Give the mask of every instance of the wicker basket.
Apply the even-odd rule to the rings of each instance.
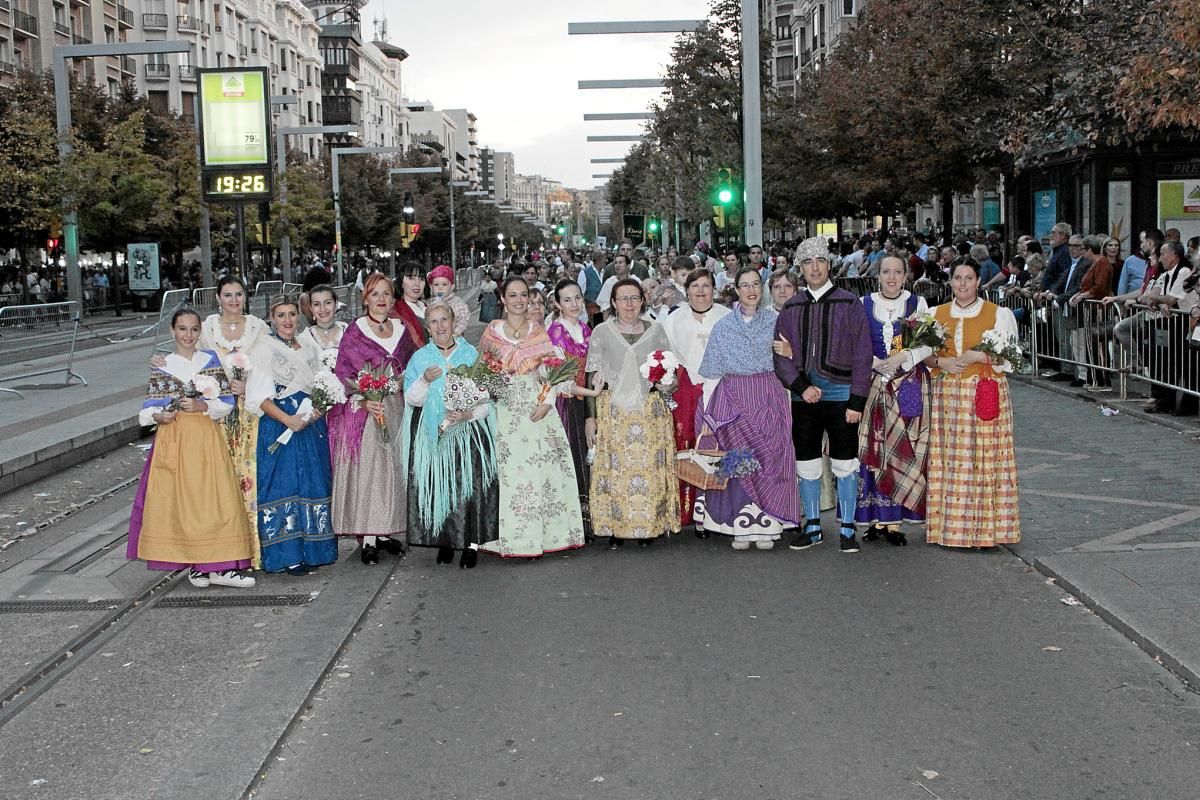
[[[695,447],[677,453],[676,466],[676,472],[678,479],[704,491],[726,489],[728,478],[721,477],[714,473],[706,471],[695,459],[699,457],[718,460],[726,455],[726,451],[715,449],[703,449]],[[712,433],[705,425],[697,438],[697,442]]]

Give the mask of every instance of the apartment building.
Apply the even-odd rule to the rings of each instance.
[[[478,189],[480,185],[480,153],[476,115],[465,109],[448,109],[444,112],[454,121],[458,135],[456,137],[456,149],[454,154],[455,172],[455,179],[468,181],[473,189]]]
[[[445,111],[438,109],[429,101],[406,101],[405,129],[404,133],[410,143],[425,143],[430,144],[452,163],[456,163],[457,143],[460,132],[453,118]],[[466,180],[466,170],[455,168],[455,180]]]
[[[39,72],[51,69],[53,48],[58,45],[137,41],[128,35],[134,30],[136,14],[123,0],[56,0],[49,2],[34,0],[0,0],[0,85],[12,82],[18,73],[25,70]],[[70,64],[77,80],[90,80],[114,95],[124,81],[133,78],[136,66],[131,58],[107,57],[98,59],[77,59]]]
[[[407,116],[406,101],[403,97],[401,78],[401,64],[409,56],[405,50],[385,41],[378,40],[363,44],[361,51],[361,70],[357,86],[361,96],[361,141],[365,146],[382,147],[406,147],[410,144],[404,134],[404,121]]]
[[[513,153],[497,151],[492,148],[482,148],[480,152],[480,188],[488,193],[489,198],[502,202],[508,202],[513,200],[515,176],[515,158]]]

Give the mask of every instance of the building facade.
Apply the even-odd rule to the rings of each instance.
[[[405,50],[387,42],[378,40],[363,44],[361,51],[361,72],[357,86],[361,95],[362,110],[360,139],[364,146],[383,147],[407,147],[407,141],[404,137],[403,124],[406,115],[401,80],[401,64],[409,56]]]
[[[36,0],[0,0],[0,85],[11,83],[21,71],[41,72],[51,69],[53,49],[56,45],[114,43],[138,40],[130,35],[135,27],[138,14],[123,0],[95,0],[91,2],[40,2]],[[121,84],[135,76],[137,64],[133,58],[108,57],[97,59],[76,59],[70,64],[76,79],[92,81],[115,97]]]
[[[513,199],[515,178],[515,159],[513,153],[509,152],[497,151],[491,148],[483,148],[480,152],[480,188],[488,193],[489,197],[500,202],[508,202]]]
[[[477,119],[476,115],[465,109],[449,109],[444,112],[454,121],[456,128],[456,148],[454,156],[455,170],[455,180],[469,181],[471,189],[478,189],[481,184],[480,154]]]

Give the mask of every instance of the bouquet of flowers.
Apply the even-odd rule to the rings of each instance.
[[[488,391],[477,384],[473,378],[450,371],[445,377],[444,404],[447,412],[468,412],[485,403],[491,399]],[[451,426],[447,420],[443,420],[439,427],[444,434]]]
[[[330,348],[322,350],[320,356],[320,364],[322,370],[331,373],[335,371],[338,350]]]
[[[365,400],[375,402],[381,402],[390,396],[397,394],[400,390],[400,382],[389,364],[385,364],[380,367],[363,366],[351,383],[359,395]],[[384,443],[390,443],[390,435],[383,414],[373,415]]]
[[[580,367],[579,361],[572,357],[562,357],[556,355],[543,357],[537,369],[538,375],[541,382],[541,389],[537,399],[539,405],[545,402],[552,389],[558,385],[573,382],[578,374]]]
[[[304,400],[297,409],[296,415],[308,421],[326,412],[335,405],[346,402],[345,390],[340,380],[332,372],[321,370],[315,377],[313,390],[309,398]],[[268,448],[268,452],[273,453],[281,446],[289,443],[293,435],[292,429],[285,429]]]
[[[995,330],[990,330],[984,333],[982,342],[972,349],[986,354],[990,357],[993,363],[1002,362],[1009,364],[1014,372],[1019,371],[1024,366],[1024,353],[1017,339]]]
[[[761,466],[750,449],[735,449],[727,452],[721,457],[717,465],[716,475],[723,478],[745,478],[757,472]]]
[[[671,396],[677,386],[677,372],[681,365],[677,358],[671,351],[659,350],[650,353],[639,369],[640,374],[650,383],[652,388],[656,389],[665,396],[667,405],[673,411],[677,406]]]
[[[903,321],[900,331],[901,345],[902,349],[910,350],[919,347],[928,347],[937,352],[943,347],[947,333],[945,326],[938,322],[932,314],[919,314],[915,313]]]
[[[490,398],[498,402],[506,397],[511,387],[511,376],[504,371],[502,362],[491,350],[482,353],[475,364],[468,366],[456,366],[447,373],[447,393],[450,393],[450,382],[453,377],[457,386],[466,387],[466,383],[460,383],[457,379],[464,379],[487,394]],[[447,410],[468,410],[475,407],[478,402],[464,408],[453,409],[447,400]]]

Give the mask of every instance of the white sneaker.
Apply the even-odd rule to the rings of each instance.
[[[772,550],[775,544],[773,540],[762,540],[755,542],[757,549],[764,550]]]
[[[750,549],[750,542],[744,540],[734,539],[732,542],[732,548],[736,550],[742,550],[742,551]]]
[[[190,569],[188,576],[189,583],[194,587],[199,588],[205,588],[210,586],[211,582],[208,574],[200,572],[194,569]]]
[[[233,570],[217,573],[209,573],[208,578],[210,584],[214,586],[223,586],[239,588],[249,588],[255,586],[256,582],[255,578],[251,576],[242,574]]]

